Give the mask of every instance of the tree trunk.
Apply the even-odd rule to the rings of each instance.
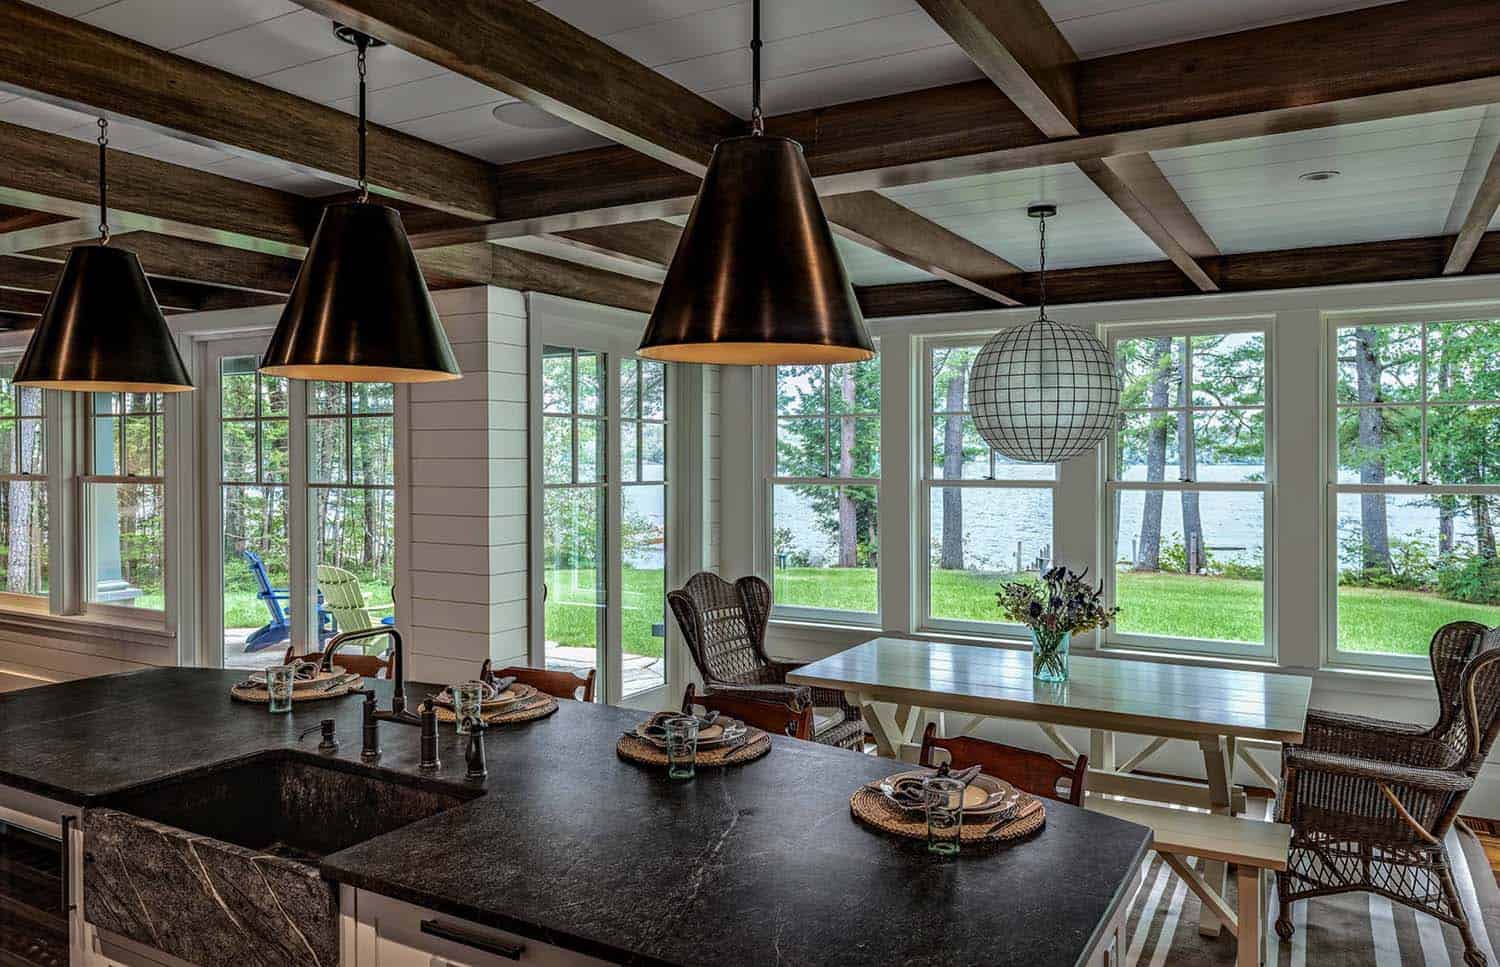
[[[1485,494],[1470,495],[1471,513],[1475,529],[1478,556],[1492,561],[1497,555],[1497,546],[1489,498]]]
[[[7,536],[8,546],[6,589],[14,593],[25,593],[28,589],[26,585],[30,569],[30,502],[27,498],[28,481],[10,481],[7,496],[9,515]]]
[[[855,506],[847,491],[841,488],[838,497],[839,535],[839,565],[843,567],[857,567],[857,531]],[[845,416],[839,419],[839,469],[841,477],[847,478],[853,475],[853,455],[855,431],[853,416]],[[854,379],[852,367],[844,367],[841,379],[841,396],[846,414],[854,410],[855,392]]]
[[[1134,564],[1136,571],[1154,571],[1159,570],[1163,495],[1159,490],[1145,491],[1140,534]],[[1151,360],[1152,368],[1151,407],[1164,408],[1168,402],[1168,376],[1172,339],[1163,337],[1154,340]],[[1147,482],[1162,482],[1164,478],[1167,436],[1167,425],[1153,414],[1147,444]]]
[[[1363,536],[1362,563],[1365,569],[1378,568],[1387,571],[1391,570],[1386,502],[1384,494],[1366,493],[1361,495],[1361,531]],[[1379,409],[1367,406],[1358,409],[1358,445],[1366,456],[1360,467],[1360,483],[1365,484],[1384,484],[1386,474],[1384,460],[1380,453],[1383,440],[1383,418]],[[1373,328],[1363,327],[1354,330],[1356,349],[1357,398],[1360,403],[1373,403],[1379,400],[1381,365],[1376,356],[1377,334]]]
[[[1441,495],[1436,498],[1439,515],[1439,556],[1440,560],[1452,554],[1455,549],[1455,518],[1459,501],[1454,495]],[[1451,364],[1449,359],[1447,342],[1445,339],[1443,352],[1437,373],[1437,388],[1439,393],[1445,395],[1451,384]],[[1436,479],[1454,479],[1446,476],[1440,476]]]
[[[1185,351],[1178,369],[1179,384],[1178,403],[1183,409],[1177,416],[1177,440],[1182,480],[1189,481],[1196,480],[1196,453],[1187,407],[1190,403],[1188,380],[1188,359]],[[1195,574],[1203,570],[1205,563],[1199,496],[1196,492],[1182,491],[1181,496],[1185,567],[1186,573]]]
[[[961,409],[963,404],[964,378],[952,377],[946,387],[945,408],[951,414],[945,417],[944,436],[943,477],[945,481],[961,479],[963,472],[964,453],[963,440],[963,417],[954,412]],[[941,569],[960,570],[964,568],[962,488],[944,487],[942,493],[942,540],[939,565]]]

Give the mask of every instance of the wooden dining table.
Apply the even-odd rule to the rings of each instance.
[[[877,637],[797,669],[787,676],[788,683],[841,690],[862,713],[882,755],[914,760],[920,748],[919,727],[935,712],[946,735],[970,733],[989,717],[1034,722],[1067,759],[1075,760],[1079,753],[1058,728],[1065,725],[1089,730],[1087,789],[1091,793],[1186,805],[1233,816],[1244,809],[1244,792],[1232,782],[1237,759],[1274,790],[1278,779],[1248,753],[1302,740],[1312,680],[1304,675],[1113,657],[1073,656],[1067,682],[1055,684],[1035,680],[1029,650],[939,641]],[[1203,757],[1206,782],[1140,774],[1135,770],[1173,738],[1196,743]],[[1118,732],[1148,737],[1148,741],[1122,761],[1116,754],[1115,738]],[[1210,863],[1204,877],[1222,893],[1226,873],[1222,863]],[[1206,908],[1201,926],[1205,933],[1217,933],[1218,921]]]

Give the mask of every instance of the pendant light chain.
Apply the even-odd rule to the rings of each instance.
[[[1040,241],[1039,288],[1039,318],[1046,319],[1046,226],[1047,214],[1043,214],[1039,217]]]
[[[761,104],[761,50],[762,46],[761,33],[760,0],[753,0],[752,8],[753,14],[753,30],[750,48],[752,53],[752,135],[759,136],[764,135],[764,120]]]
[[[369,194],[367,174],[367,153],[366,149],[367,131],[366,97],[367,53],[369,38],[360,33],[356,39],[358,79],[358,179],[359,201],[363,203],[368,201]]]
[[[99,221],[98,228],[100,235],[100,243],[108,245],[110,238],[107,215],[106,151],[108,144],[108,120],[102,117],[97,121],[100,133],[97,140],[98,146],[99,194]]]

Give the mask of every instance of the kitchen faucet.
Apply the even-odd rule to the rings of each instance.
[[[345,643],[387,635],[392,639],[391,676],[394,691],[390,710],[379,710],[373,689],[358,690],[364,697],[362,709],[362,760],[373,760],[379,757],[378,722],[385,721],[421,726],[419,769],[434,770],[440,766],[437,750],[437,725],[436,710],[430,697],[421,704],[419,714],[406,709],[404,645],[400,633],[392,626],[381,626],[349,631],[337,635],[328,642],[320,662],[324,670],[330,669],[335,652]]]

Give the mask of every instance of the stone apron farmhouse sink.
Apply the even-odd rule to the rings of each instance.
[[[254,967],[295,964],[328,967],[338,963],[338,886],[320,876],[318,863],[327,855],[460,805],[480,792],[283,751],[132,789],[84,812],[85,858],[85,906],[89,920],[100,928],[196,964]]]

